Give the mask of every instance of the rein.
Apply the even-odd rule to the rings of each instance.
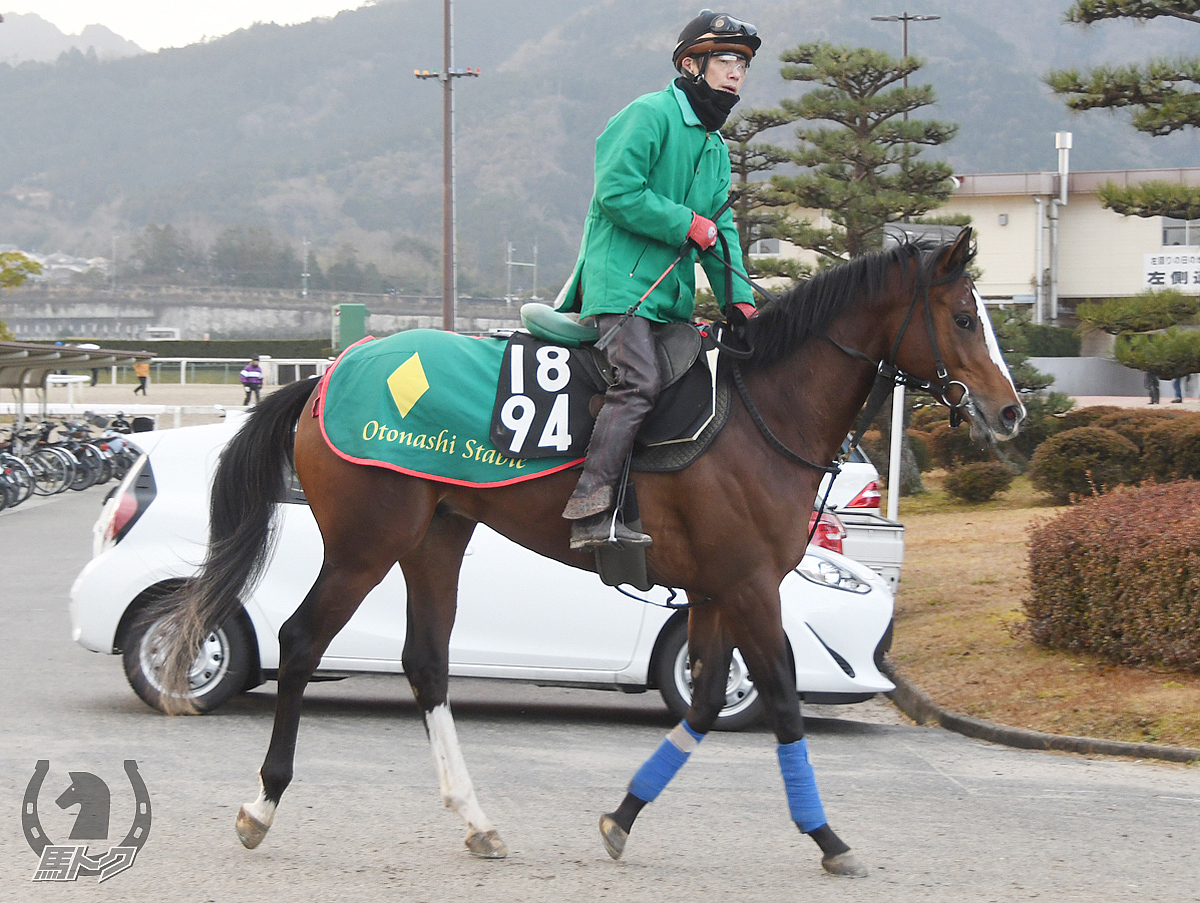
[[[832,476],[809,536],[811,542],[840,467],[849,457],[896,387],[903,386],[930,394],[935,400],[949,408],[951,427],[957,427],[962,421],[962,412],[970,403],[969,388],[961,381],[951,380],[941,355],[934,328],[930,288],[959,279],[961,274],[950,274],[939,279],[926,281],[918,275],[907,311],[886,361],[877,361],[857,349],[844,345],[825,333],[822,337],[848,357],[870,364],[875,370],[875,377],[868,397],[854,424],[847,448],[828,466],[814,463],[788,448],[769,428],[751,398],[736,359],[749,357],[749,352],[731,353],[733,382],[754,424],[772,448],[789,461]],[[904,338],[916,312],[918,302],[922,302],[926,331],[934,353],[936,382],[917,378],[897,367],[895,363]],[[732,279],[735,274],[767,300],[778,303],[778,298],[758,285],[732,265],[727,243],[722,235],[722,254],[714,254],[726,269],[726,298],[732,298]],[[963,390],[958,402],[952,402],[949,396],[954,385]],[[721,351],[732,351],[721,345]]]

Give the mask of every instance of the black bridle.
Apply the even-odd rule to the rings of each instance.
[[[960,380],[951,380],[941,354],[933,321],[930,292],[933,287],[957,281],[964,274],[956,272],[937,279],[925,280],[918,274],[909,306],[886,361],[877,361],[858,350],[844,345],[827,335],[823,337],[846,355],[870,364],[877,370],[871,392],[852,433],[851,448],[857,446],[859,440],[881,409],[888,395],[899,385],[928,393],[939,403],[950,409],[950,426],[955,429],[962,422],[964,410],[968,409],[971,403],[969,388]],[[922,300],[926,330],[934,354],[936,382],[918,378],[901,370],[896,364],[900,348],[918,305]],[[950,400],[950,391],[956,386],[962,390],[957,402]]]
[[[831,465],[817,464],[792,451],[771,431],[752,400],[737,361],[748,358],[752,352],[722,342],[720,333],[727,331],[735,337],[740,330],[727,323],[716,325],[718,347],[730,358],[734,385],[752,421],[771,447],[789,461],[829,475],[831,480],[809,532],[809,543],[813,539],[835,479],[841,471],[841,464],[846,462],[896,387],[901,386],[929,393],[938,403],[950,408],[950,426],[955,429],[962,421],[962,412],[971,405],[969,388],[962,381],[950,379],[940,351],[934,326],[930,291],[934,287],[956,281],[964,276],[960,270],[937,279],[926,280],[918,267],[910,303],[886,361],[878,361],[858,350],[844,345],[826,334],[821,336],[849,357],[870,364],[875,370],[875,377],[867,400],[855,421],[848,444]],[[896,364],[902,342],[913,319],[918,303],[922,303],[926,329],[935,359],[935,381],[920,379],[900,369]],[[722,235],[722,254],[714,254],[726,268],[726,300],[732,298],[732,279],[735,274],[770,302],[778,302],[778,298],[758,285],[732,266],[727,243]],[[957,385],[962,393],[957,402],[950,401],[950,392]]]

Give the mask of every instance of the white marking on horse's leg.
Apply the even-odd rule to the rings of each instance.
[[[265,790],[261,790],[261,777],[260,779],[260,795],[255,801],[241,806],[236,819],[236,830],[241,841],[246,848],[253,849],[259,845],[272,825],[277,805],[265,797]]]
[[[425,713],[425,721],[437,772],[444,805],[458,813],[468,827],[466,844],[473,853],[484,858],[501,858],[507,854],[507,850],[479,803],[461,751],[452,715],[448,704],[444,703]]]

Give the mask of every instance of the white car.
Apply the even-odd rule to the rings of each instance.
[[[462,566],[458,614],[450,648],[451,675],[513,679],[545,685],[591,686],[637,692],[656,687],[672,712],[682,718],[690,700],[685,611],[661,606],[668,593],[656,588],[652,604],[601,583],[596,575],[538,556],[480,525]],[[195,573],[206,549],[209,489],[217,457],[235,428],[229,423],[170,430],[137,437],[146,453],[108,500],[95,527],[94,555],[70,590],[73,638],[91,651],[122,655],[127,675],[139,673],[154,683],[154,630],[137,617],[143,607]],[[814,548],[782,583],[783,617],[795,666],[798,691],[810,702],[857,702],[894,688],[877,667],[892,638],[893,595],[875,572],[834,552]],[[209,710],[276,675],[279,661],[278,631],[314,582],[322,559],[321,539],[310,511],[299,494],[279,508],[279,541],[260,582],[245,595],[243,610],[212,635],[193,668],[192,685],[200,707]],[[397,566],[367,598],[324,655],[316,677],[342,677],[356,673],[399,673],[406,626],[404,577]],[[757,720],[763,707],[740,656],[735,655],[718,729],[741,729]]]
[[[827,509],[837,516],[845,530],[844,541],[838,551],[869,567],[885,579],[894,594],[898,589],[904,554],[904,525],[882,516],[880,508],[882,494],[879,473],[861,448],[855,448],[841,468],[830,491],[830,476],[826,475],[820,485],[817,504],[828,495]],[[848,439],[842,447],[843,454],[848,448]]]

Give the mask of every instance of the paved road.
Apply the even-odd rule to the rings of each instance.
[[[212,717],[169,719],[150,713],[126,687],[117,658],[91,654],[70,643],[66,601],[71,580],[90,554],[90,527],[103,491],[95,489],[0,515],[4,589],[0,602],[0,634],[6,638],[0,717],[6,729],[0,752],[0,900],[263,901],[298,894],[315,901],[663,901],[676,899],[845,901],[1200,900],[1200,768],[1012,750],[905,723],[885,708],[869,706],[809,721],[813,757],[831,821],[872,866],[869,879],[850,883],[823,875],[813,845],[788,823],[771,736],[765,732],[711,736],[668,790],[639,820],[623,861],[614,864],[602,850],[594,827],[598,813],[615,804],[636,767],[671,726],[657,697],[464,681],[454,685],[458,727],[483,803],[512,850],[505,862],[478,862],[463,850],[458,818],[440,808],[428,746],[402,679],[363,678],[315,687],[301,734],[297,775],[270,836],[256,852],[242,850],[231,828],[237,805],[257,793],[256,774],[269,735],[273,693],[256,691]],[[37,860],[22,837],[19,810],[36,761],[49,758],[52,768],[38,799],[43,825],[54,843],[65,843],[77,812],[54,805],[75,770],[96,773],[112,788],[111,844],[128,829],[134,801],[120,764],[136,758],[155,807],[150,839],[131,869],[98,886],[95,877],[59,884],[30,882]]]

